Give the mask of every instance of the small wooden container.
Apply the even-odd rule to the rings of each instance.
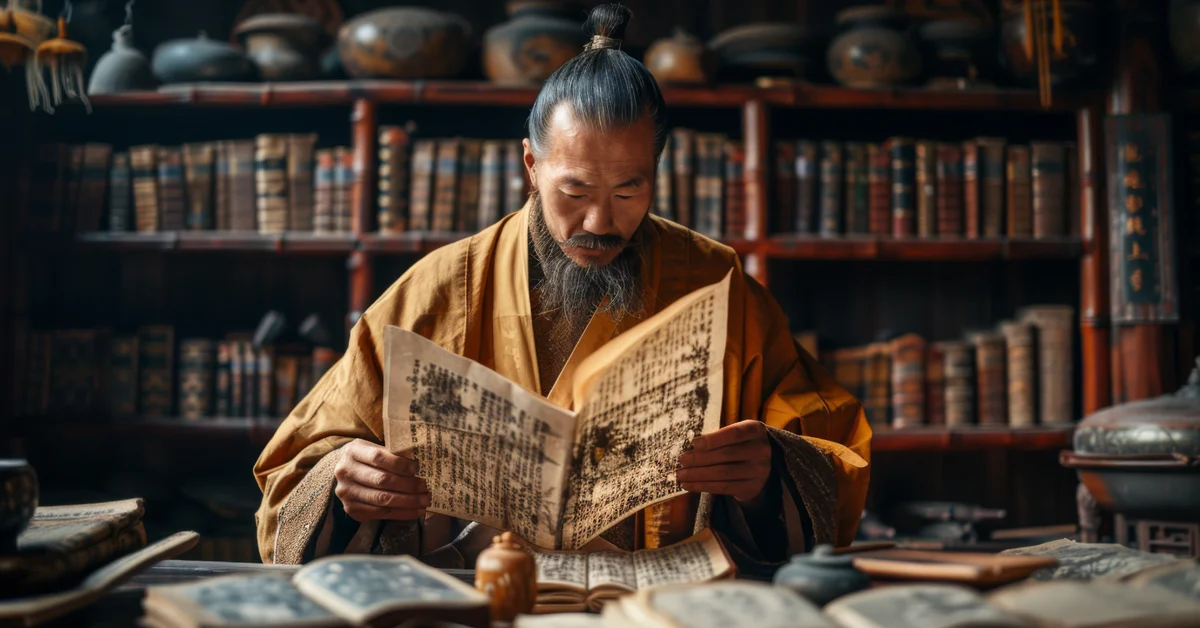
[[[491,598],[491,621],[496,622],[510,622],[518,615],[532,613],[537,593],[537,569],[533,556],[514,540],[511,532],[505,532],[494,538],[492,545],[481,552],[476,562],[475,573],[475,588]]]

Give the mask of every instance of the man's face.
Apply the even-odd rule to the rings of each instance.
[[[533,156],[528,139],[524,143],[524,159],[534,187],[540,195],[546,226],[563,251],[575,264],[586,267],[608,265],[624,250],[653,204],[656,157],[653,123],[649,115],[633,126],[602,131],[593,129],[577,121],[570,106],[562,105],[554,111],[543,156]]]

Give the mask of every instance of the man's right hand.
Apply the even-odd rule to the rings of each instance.
[[[357,438],[344,446],[342,458],[335,468],[336,485],[335,494],[341,502],[345,513],[352,519],[361,523],[374,520],[412,520],[422,518],[431,500],[425,481],[415,476],[417,464],[414,460],[391,453],[383,446]]]

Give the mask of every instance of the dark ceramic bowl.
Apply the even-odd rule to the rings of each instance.
[[[38,482],[34,470],[24,459],[0,459],[0,519],[0,554],[15,551],[17,537],[25,529],[32,518],[38,504]]]

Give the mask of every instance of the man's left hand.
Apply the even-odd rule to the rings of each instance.
[[[769,442],[765,425],[758,420],[745,420],[693,439],[692,449],[680,456],[677,479],[684,490],[732,496],[740,502],[749,502],[761,493],[771,473],[772,448]]]

